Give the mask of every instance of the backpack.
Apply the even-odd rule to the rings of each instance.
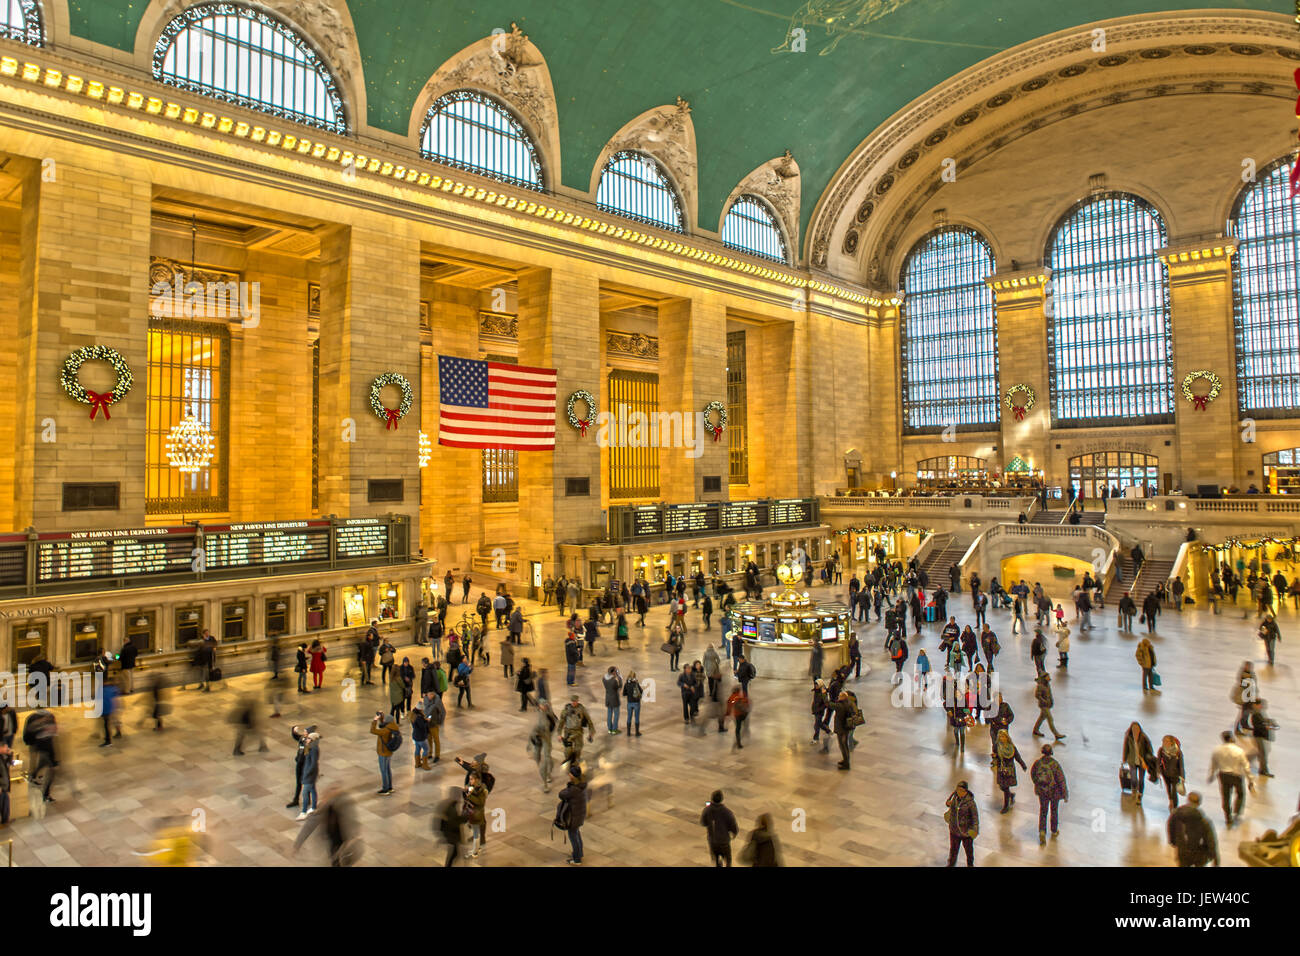
[[[739,697],[733,702],[732,707],[733,714],[739,717],[747,717],[750,712],[751,706],[747,697]]]
[[[639,702],[642,698],[642,689],[639,681],[632,681],[627,686],[627,697],[629,701],[634,703]]]
[[[388,732],[385,739],[385,746],[390,752],[394,752],[399,749],[403,739],[401,732],[395,729]]]
[[[446,692],[448,685],[446,673],[441,669],[437,669],[435,672],[435,678],[437,689],[440,694]]]
[[[847,719],[846,724],[850,729],[858,727],[865,723],[865,718],[858,706],[856,695],[850,692],[844,692],[848,695],[852,710]]]
[[[558,803],[553,822],[553,827],[564,832],[569,830],[572,818],[572,808],[570,803],[567,799],[561,798]]]
[[[584,714],[580,708],[571,705],[567,705],[562,712],[561,721],[561,729],[563,733],[568,733],[574,731],[581,733]]]

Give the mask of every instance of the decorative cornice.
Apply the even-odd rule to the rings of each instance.
[[[205,266],[195,266],[192,270],[190,265],[168,257],[150,256],[148,279],[151,296],[155,286],[161,283],[173,288],[178,280],[183,287],[194,281],[201,284],[237,282],[241,280],[241,273]]]
[[[505,339],[518,340],[518,321],[517,316],[508,314],[483,311],[479,311],[479,331],[481,335]]]
[[[1236,240],[1218,238],[1211,241],[1197,241],[1173,245],[1157,250],[1157,254],[1169,267],[1202,263],[1207,264],[1215,262],[1227,263],[1236,251]]]
[[[630,333],[610,330],[606,335],[606,349],[609,354],[624,355],[646,360],[657,360],[659,356],[659,339],[655,336],[651,336],[640,333]]]

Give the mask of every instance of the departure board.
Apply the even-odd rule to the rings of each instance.
[[[335,533],[335,551],[337,557],[343,559],[376,556],[386,554],[388,549],[388,525],[379,519],[347,519],[337,526]]]
[[[775,525],[788,525],[810,523],[816,519],[814,511],[815,503],[814,499],[782,499],[772,501],[770,508],[770,524]]]
[[[206,527],[204,541],[207,569],[214,569],[296,562],[329,561],[329,520],[312,520]]]
[[[161,527],[117,531],[66,532],[41,535],[37,545],[37,582],[48,582],[174,572],[191,570],[194,530],[189,527],[169,528]]]
[[[633,532],[634,536],[658,535],[663,533],[663,526],[662,513],[658,506],[633,508]]]
[[[664,508],[664,534],[672,534],[693,533],[718,529],[719,518],[717,505],[709,503],[695,504],[671,505]]]
[[[27,534],[0,535],[0,586],[24,584],[26,578],[26,554]]]
[[[767,525],[768,521],[769,506],[767,502],[749,501],[726,502],[721,505],[721,526],[725,529],[757,527]]]

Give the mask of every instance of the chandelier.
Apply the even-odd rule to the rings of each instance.
[[[170,429],[165,446],[166,454],[170,465],[186,475],[196,473],[209,465],[214,455],[213,449],[214,441],[212,433],[209,428],[192,414],[188,414],[176,425]]]
[[[419,467],[423,469],[427,467],[431,458],[432,450],[432,444],[428,434],[422,431],[419,434]]]

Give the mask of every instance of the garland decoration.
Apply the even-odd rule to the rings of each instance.
[[[91,406],[90,418],[94,421],[99,410],[103,409],[106,421],[110,419],[109,406],[122,400],[133,385],[133,375],[125,359],[115,350],[107,346],[93,345],[75,350],[65,360],[60,377],[61,385],[70,397],[79,402]],[[78,373],[82,364],[89,360],[105,361],[117,375],[117,382],[109,392],[97,393],[84,388],[78,380]]]
[[[1010,386],[1004,398],[1005,405],[1008,409],[1012,410],[1017,421],[1023,420],[1026,412],[1034,406],[1036,397],[1032,388],[1026,384],[1021,383]],[[1017,394],[1021,394],[1025,397],[1023,404],[1016,404],[1013,400]]]
[[[1193,404],[1196,410],[1205,410],[1209,402],[1214,400],[1220,394],[1222,382],[1213,371],[1205,370],[1197,370],[1188,373],[1184,378],[1182,384],[1182,391],[1185,398]],[[1196,394],[1192,391],[1192,384],[1200,379],[1204,379],[1210,384],[1210,390],[1206,395]]]
[[[836,534],[842,537],[846,537],[851,534],[864,534],[897,533],[921,535],[929,533],[928,529],[914,528],[902,525],[885,525],[873,524],[868,526],[856,527],[850,527],[836,531]]]
[[[705,406],[703,414],[704,418],[704,428],[712,435],[715,442],[719,441],[728,423],[728,417],[726,406],[721,402],[715,400],[710,402]],[[711,419],[711,413],[718,412],[718,418],[716,425]]]
[[[587,429],[597,417],[597,402],[595,398],[588,390],[579,389],[571,393],[567,400],[566,411],[568,422],[571,427],[579,431],[580,435],[585,437]],[[575,412],[575,405],[580,401],[587,405],[587,417],[580,419]]]
[[[369,401],[372,412],[380,419],[386,421],[386,430],[397,428],[398,421],[408,413],[413,403],[413,392],[410,382],[401,374],[394,372],[386,372],[373,379]],[[383,404],[380,397],[381,391],[387,385],[397,386],[403,392],[398,408],[390,409]]]

